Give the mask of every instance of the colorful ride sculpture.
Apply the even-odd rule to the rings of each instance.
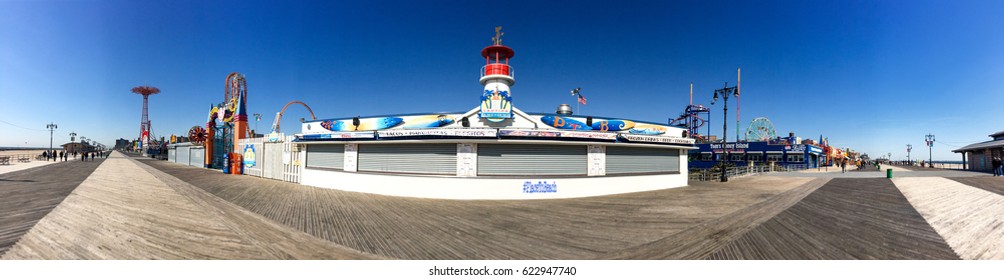
[[[205,150],[205,168],[214,168],[214,149],[222,149],[223,153],[219,153],[220,155],[229,154],[232,156],[240,157],[239,153],[232,153],[239,150],[239,140],[248,137],[248,118],[246,110],[247,92],[247,85],[245,76],[237,72],[233,72],[227,76],[225,83],[225,94],[223,103],[218,104],[210,109],[206,125],[206,129],[204,133],[197,133],[203,135]],[[224,133],[224,138],[228,134],[232,134],[232,138],[231,145],[223,145],[220,147],[216,147],[215,141],[217,133]],[[217,131],[219,127],[222,131]]]

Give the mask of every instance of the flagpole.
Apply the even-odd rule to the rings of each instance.
[[[578,113],[581,115],[582,115],[580,111],[579,113],[580,107],[579,96],[580,87],[577,87],[571,91],[572,95],[572,96],[576,98],[575,104],[577,104],[576,109],[576,113]]]

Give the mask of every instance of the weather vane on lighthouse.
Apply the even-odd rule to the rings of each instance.
[[[502,27],[501,26],[497,26],[495,29],[496,35],[493,37],[492,38],[494,45],[502,45],[502,37],[504,34],[504,32],[501,32]]]

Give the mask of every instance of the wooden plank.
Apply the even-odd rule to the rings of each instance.
[[[928,177],[924,178],[898,178],[893,181],[915,208],[963,259],[1004,259],[1004,196],[979,187],[975,187],[959,182],[969,182],[996,190],[1004,188],[1004,179],[997,177],[945,178]]]
[[[900,191],[886,178],[835,178],[796,204],[755,228],[708,257],[712,259],[955,259],[959,258],[944,240],[910,204]]]
[[[0,174],[0,255],[2,255],[38,222],[61,202],[83,181],[99,166],[103,159],[97,159],[93,161],[67,161],[9,173]]]
[[[446,200],[394,197],[318,188],[245,176],[230,176],[207,170],[180,167],[161,162],[143,161],[153,167],[239,206],[306,233],[364,252],[392,258],[413,259],[585,259],[601,257],[608,253],[655,241],[677,232],[743,209],[809,182],[811,178],[752,177],[739,179],[729,184],[701,183],[688,187],[648,192],[574,199],[510,201]]]
[[[135,160],[115,155],[107,160],[53,211],[39,222],[4,255],[4,259],[289,259],[366,259],[374,256],[328,242],[279,224],[236,206],[152,168],[145,171]]]

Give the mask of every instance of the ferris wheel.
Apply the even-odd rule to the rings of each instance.
[[[746,133],[746,141],[767,141],[776,138],[776,132],[774,126],[770,120],[764,117],[760,117],[754,119],[749,126]]]

